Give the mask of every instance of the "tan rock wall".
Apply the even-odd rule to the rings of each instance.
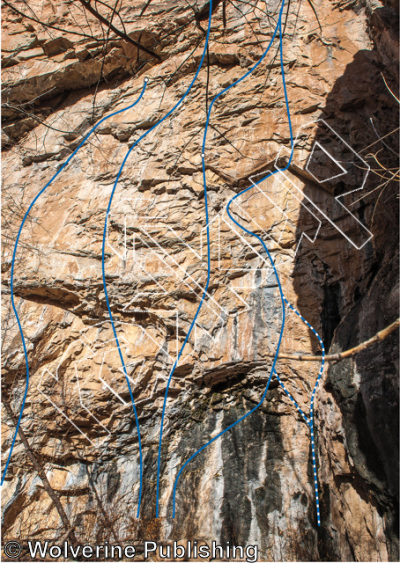
[[[198,79],[178,110],[134,147],[123,170],[109,215],[105,254],[107,288],[121,348],[138,411],[144,462],[141,520],[136,519],[139,490],[138,436],[128,389],[108,315],[102,279],[102,239],[107,206],[119,167],[129,147],[179,101],[191,82],[203,51],[204,35],[186,2],[151,3],[140,17],[144,4],[132,1],[119,10],[127,33],[161,56],[161,63],[112,34],[104,47],[101,26],[75,3],[35,1],[34,12],[69,34],[43,28],[3,7],[3,148],[3,386],[17,414],[26,380],[20,335],[9,305],[11,255],[19,226],[28,205],[100,118],[135,103],[148,76],[147,88],[139,105],[104,122],[37,201],[22,231],[15,267],[14,291],[28,349],[31,378],[22,425],[81,541],[143,539],[148,532],[161,539],[197,539],[257,543],[264,560],[396,560],[396,480],[389,443],[376,438],[389,424],[373,393],[378,394],[383,405],[395,392],[394,337],[374,357],[326,368],[315,402],[322,526],[317,528],[309,429],[274,377],[262,407],[203,452],[186,469],[179,481],[176,519],[172,519],[172,488],[180,466],[201,446],[256,405],[265,391],[283,317],[278,288],[268,259],[260,243],[237,228],[225,212],[229,199],[264,174],[291,148],[276,41],[258,70],[216,102],[210,122],[205,154],[211,246],[209,291],[171,382],[164,429],[159,522],[154,520],[158,441],[162,407],[168,377],[198,307],[207,278],[206,218],[201,153],[206,110],[215,95],[238,79],[258,60],[272,35],[270,18],[277,8],[270,3],[226,3],[226,27],[220,5],[213,15],[208,54]],[[397,74],[384,53],[398,53],[393,32],[395,11],[384,7],[319,2],[290,4],[282,49],[294,136],[301,130],[291,167],[238,198],[231,209],[235,219],[264,238],[279,272],[285,296],[320,334],[327,348],[344,349],[373,335],[396,317],[396,205],[394,181],[382,189],[379,174],[370,171],[362,192],[354,192],[343,200],[356,219],[337,203],[335,196],[359,188],[366,174],[360,162],[334,135],[330,140],[336,159],[353,164],[346,178],[317,183],[304,168],[316,142],[325,143],[330,134],[319,119],[324,119],[364,162],[377,169],[370,145],[388,169],[396,166],[394,135],[379,145],[369,117],[382,136],[396,128],[397,105],[379,74],[394,88]],[[17,440],[3,492],[4,538],[60,537],[62,533],[57,514]],[[279,359],[276,371],[306,414],[320,365]],[[288,311],[281,352],[320,352],[318,340],[293,312]],[[2,451],[7,457],[14,428],[4,416]],[[378,383],[374,390],[365,381],[375,360]],[[345,401],[353,393],[366,407],[357,411]],[[377,455],[384,468],[378,470],[367,460]],[[317,170],[329,178],[327,160]]]

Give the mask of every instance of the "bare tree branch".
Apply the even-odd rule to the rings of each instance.
[[[351,349],[344,352],[325,356],[324,361],[327,362],[332,361],[336,362],[351,357],[364,350],[376,343],[385,339],[394,331],[399,328],[400,322],[400,317],[385,329],[378,332],[375,336]],[[322,356],[282,354],[279,354],[279,359],[286,359],[300,361],[322,361]],[[271,353],[267,353],[267,357],[275,357],[275,354]]]
[[[149,49],[138,42],[132,39],[126,34],[116,28],[105,18],[90,5],[90,3],[83,0],[79,0],[86,10],[88,11],[101,22],[106,25],[117,35],[135,46],[139,49],[154,57],[161,62],[161,57]]]
[[[383,136],[366,147],[360,150],[359,152],[361,153],[365,151],[371,147],[384,139],[389,136],[399,131],[400,127],[397,127],[397,128]]]
[[[150,4],[152,0],[147,0],[147,2],[143,8],[142,9],[139,17],[141,17],[144,13]]]
[[[125,24],[124,26],[124,21],[120,14],[120,11],[122,8],[122,3],[121,1],[121,5],[120,10],[115,12],[120,21],[123,28],[124,33],[126,33]],[[98,3],[105,6],[107,8],[111,10],[112,8],[106,3],[101,0],[96,0],[96,4]]]
[[[381,75],[386,87],[390,93],[399,104],[400,104],[400,100],[395,95],[389,87],[384,76],[382,72],[381,71]]]
[[[101,41],[103,40],[95,37],[95,36],[87,34],[60,28],[49,23],[46,23],[39,20],[20,11],[16,8],[10,3],[6,0],[2,0],[4,4],[11,8],[15,12],[24,18],[34,21],[42,26],[54,29],[63,33],[77,35],[82,37],[86,37],[97,41]]]
[[[51,486],[47,478],[45,471],[37,459],[36,456],[30,446],[26,436],[20,425],[18,429],[18,434],[26,450],[27,454],[43,483],[44,488],[53,502],[58,512],[66,531],[66,537],[70,536],[73,543],[78,543],[74,532],[74,528],[71,524],[58,496]],[[9,402],[6,398],[3,391],[2,402],[7,413],[13,422],[16,427],[17,425],[17,418],[14,413]]]
[[[319,27],[321,31],[322,33],[323,31],[323,29],[319,19],[318,14],[312,1],[313,0],[307,0],[309,4],[313,11],[318,23]]]

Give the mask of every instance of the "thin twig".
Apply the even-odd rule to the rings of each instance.
[[[375,126],[373,122],[372,117],[370,117],[370,121],[373,129],[378,138],[386,148],[392,152],[398,159],[399,155],[398,153],[397,153],[383,141]]]
[[[154,57],[160,61],[162,60],[160,56],[155,53],[151,50],[131,38],[126,34],[118,29],[91,6],[90,3],[85,0],[79,0],[86,10],[89,12],[101,22],[106,25],[117,35],[135,46],[139,49]]]
[[[139,16],[140,17],[142,17],[144,13],[150,4],[152,0],[148,0],[144,7],[143,7]]]
[[[50,484],[43,468],[30,446],[26,436],[20,425],[18,428],[18,434],[26,450],[28,456],[42,481],[44,488],[53,502],[58,512],[64,526],[73,543],[76,544],[77,540],[74,533],[74,528],[71,524],[58,496]],[[15,426],[17,426],[17,418],[14,413],[8,400],[3,392],[2,402],[8,415],[11,419]]]
[[[322,27],[319,19],[318,16],[317,12],[313,4],[312,0],[307,0],[315,15],[320,28],[321,32],[323,32],[323,28]]]
[[[20,11],[11,4],[5,0],[2,2],[9,7],[15,12],[24,18],[31,20],[45,27],[51,28],[63,32],[61,33],[77,35],[83,37],[89,38],[96,41],[101,41],[101,40],[92,35],[87,34],[60,28],[49,23],[46,23],[39,20]]]
[[[381,71],[381,75],[387,88],[391,95],[395,98],[398,103],[400,103],[400,101],[391,90],[388,85],[382,72]]]
[[[385,135],[379,139],[375,141],[363,149],[362,148],[359,152],[361,153],[368,149],[377,143],[381,141],[387,137],[399,131],[400,127],[397,127],[397,128],[390,132]]]

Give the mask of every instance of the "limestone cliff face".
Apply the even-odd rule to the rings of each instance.
[[[209,290],[173,375],[166,406],[161,455],[160,518],[155,519],[158,440],[166,383],[200,303],[207,278],[206,214],[201,154],[207,108],[215,95],[244,75],[257,62],[273,35],[279,2],[215,2],[208,51],[197,79],[181,106],[132,150],[116,187],[109,215],[105,249],[105,278],[117,335],[137,408],[143,452],[143,484],[140,518],[136,519],[140,480],[138,432],[129,392],[108,313],[102,277],[102,242],[106,211],[120,165],[129,148],[179,101],[192,81],[204,50],[208,5],[196,5],[197,19],[186,1],[122,2],[113,24],[157,54],[161,62],[108,31],[77,2],[36,0],[32,8],[38,18],[54,27],[46,29],[3,5],[3,392],[18,414],[25,385],[25,363],[21,339],[9,302],[12,252],[20,223],[31,202],[99,119],[135,103],[148,77],[145,94],[135,107],[105,120],[37,200],[22,230],[14,271],[14,292],[29,355],[30,380],[22,427],[82,542],[191,539],[259,545],[261,560],[398,560],[398,395],[396,334],[349,360],[326,366],[315,397],[315,435],[322,524],[317,526],[310,430],[274,376],[261,406],[193,459],[181,473],[176,495],[176,516],[172,518],[173,484],[181,467],[197,450],[260,403],[268,381],[282,323],[282,306],[278,285],[268,257],[259,241],[238,228],[226,214],[227,201],[286,161],[291,148],[277,40],[259,67],[213,105],[204,159],[211,241]],[[398,221],[396,187],[398,103],[389,90],[398,91],[397,3],[319,1],[290,3],[283,38],[283,60],[295,145],[291,166],[236,199],[230,210],[239,223],[263,238],[276,265],[285,297],[321,336],[327,352],[343,351],[373,336],[398,316]],[[63,533],[58,514],[18,439],[3,489],[3,538],[60,538]],[[276,373],[307,416],[320,364],[279,358]],[[287,308],[281,354],[321,353],[320,342],[295,313]],[[3,412],[2,453],[6,460],[15,428]],[[28,13],[26,3],[13,2],[22,13]]]

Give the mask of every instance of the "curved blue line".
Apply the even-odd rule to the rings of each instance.
[[[275,369],[274,371],[275,375],[278,381],[282,388],[285,393],[293,403],[304,419],[307,425],[310,426],[310,422],[308,418],[303,411],[299,406],[293,397],[287,389],[279,377]]]
[[[133,397],[121,349],[119,343],[110,306],[105,276],[105,248],[108,219],[115,191],[124,166],[130,154],[140,141],[150,133],[172,114],[182,103],[190,91],[197,78],[203,63],[207,49],[210,34],[212,10],[212,0],[210,0],[209,19],[205,45],[199,65],[192,81],[184,94],[172,109],[160,120],[141,136],[130,148],[125,156],[120,168],[110,196],[104,226],[102,248],[102,263],[103,285],[109,315],[113,330],[114,336],[117,346],[123,369],[128,385],[129,390],[132,401]],[[139,518],[141,502],[143,473],[142,468],[142,453],[138,419],[135,405],[133,403],[138,429],[140,460],[140,484],[137,516]],[[157,482],[157,499],[158,497],[158,480]]]
[[[317,470],[315,452],[314,425],[314,416],[313,412],[314,406],[314,399],[316,391],[322,376],[325,360],[325,349],[323,341],[317,332],[305,318],[285,299],[285,301],[289,307],[293,310],[315,335],[320,343],[322,352],[320,370],[312,392],[312,396],[310,406],[310,417],[308,424],[311,430],[312,461],[314,478],[314,485],[316,500],[316,509],[318,526],[320,526],[320,512],[319,499],[317,475]],[[285,391],[297,407],[299,408],[294,400],[284,387],[278,377],[278,379]]]
[[[25,390],[20,412],[10,450],[4,471],[2,477],[0,485],[2,486],[4,481],[11,458],[16,438],[22,417],[28,391],[30,374],[28,356],[24,335],[18,313],[15,305],[13,287],[14,289],[14,276],[15,260],[20,237],[22,230],[31,210],[39,198],[67,165],[90,136],[97,128],[97,127],[107,119],[134,107],[141,99],[145,91],[146,85],[145,81],[139,97],[134,103],[127,107],[117,111],[101,119],[89,132],[78,146],[68,158],[66,161],[50,180],[38,193],[32,201],[24,216],[18,231],[13,253],[11,267],[10,283],[11,303],[17,322],[22,341],[24,352],[26,368],[26,381]]]
[[[237,222],[232,216],[229,209],[231,204],[234,200],[254,187],[253,184],[235,196],[228,202],[227,209],[228,215],[233,222],[244,231],[259,240],[264,248],[268,256],[274,271],[280,294],[282,305],[282,323],[278,341],[278,345],[271,370],[265,390],[259,403],[251,410],[204,445],[188,459],[179,471],[174,483],[173,492],[173,519],[175,516],[175,510],[176,490],[179,478],[181,474],[190,461],[218,438],[235,426],[260,407],[267,393],[276,364],[283,335],[285,320],[285,301],[279,277],[273,260],[263,240],[256,234],[248,230]],[[266,50],[258,62],[243,77],[216,96],[210,106],[210,111],[217,98],[236,84],[248,76],[262,61],[268,52],[279,28],[280,50],[280,60],[285,101],[289,125],[291,144],[291,152],[290,157],[286,166],[283,170],[287,169],[291,162],[293,154],[293,136],[290,115],[289,105],[286,88],[285,77],[283,62],[283,51],[281,22],[285,0],[282,0],[282,2],[277,25],[269,44]],[[267,179],[281,170],[275,170],[259,180],[256,185]],[[206,193],[206,188],[204,168],[204,155],[203,158],[203,174]],[[203,149],[204,153],[205,140],[204,136]],[[208,126],[208,118],[207,120],[206,127]]]

